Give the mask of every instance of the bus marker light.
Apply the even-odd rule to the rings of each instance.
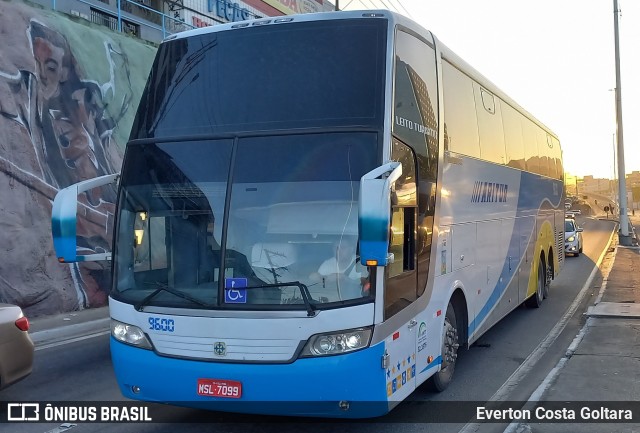
[[[378,261],[376,260],[367,260],[366,263],[367,266],[376,266],[378,265]]]
[[[393,339],[394,341],[399,338],[400,334],[399,330],[398,332],[397,330],[393,335]]]
[[[437,317],[441,316],[442,312],[441,310],[438,310],[436,314]]]
[[[432,357],[434,356],[428,356],[427,360],[428,362],[428,364],[431,364],[432,363],[434,358]]]

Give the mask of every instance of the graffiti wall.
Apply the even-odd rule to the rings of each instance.
[[[156,49],[136,39],[112,32],[105,28],[49,11],[33,8],[17,1],[2,1],[0,7],[0,301],[19,304],[30,317],[106,305],[110,281],[109,263],[59,264],[53,251],[50,219],[53,198],[58,190],[81,180],[119,171],[125,146],[135,113]],[[81,207],[86,217],[78,223],[78,242],[82,253],[101,252],[110,248],[115,197],[115,189],[107,187],[81,198]]]

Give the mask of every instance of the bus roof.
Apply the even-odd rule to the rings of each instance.
[[[213,33],[227,30],[268,25],[273,25],[297,22],[319,21],[324,20],[351,19],[367,17],[374,18],[386,18],[392,21],[397,21],[399,17],[405,18],[400,15],[387,10],[362,10],[358,11],[341,11],[337,12],[333,11],[326,12],[286,15],[226,23],[189,30],[171,35],[164,39],[164,41],[186,38],[203,34]]]
[[[174,34],[166,38],[163,42],[223,31],[267,25],[277,25],[295,22],[304,22],[326,20],[333,20],[363,18],[386,18],[394,25],[401,25],[416,33],[433,40],[444,59],[474,80],[487,90],[491,92],[513,108],[534,122],[552,136],[558,139],[555,133],[501,90],[500,88],[451,50],[432,33],[421,25],[403,15],[387,10],[355,10],[353,11],[335,11],[278,16],[219,24],[190,30]]]

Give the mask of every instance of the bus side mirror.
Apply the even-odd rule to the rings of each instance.
[[[362,176],[361,180],[359,198],[359,219],[358,223],[359,233],[360,260],[363,265],[374,266],[387,266],[392,260],[389,253],[389,233],[391,221],[391,202],[392,188],[395,182],[402,174],[402,165],[398,162],[390,162],[379,167]]]
[[[52,231],[54,248],[59,262],[64,263],[111,260],[111,253],[109,252],[99,254],[77,255],[77,243],[76,239],[77,229],[77,217],[78,195],[88,190],[112,183],[117,181],[119,174],[111,174],[87,180],[74,184],[59,191],[54,200],[52,211]]]

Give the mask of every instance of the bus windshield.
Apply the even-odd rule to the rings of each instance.
[[[369,291],[369,270],[360,264],[357,252],[359,182],[362,175],[376,167],[378,158],[377,132],[345,132],[140,144],[128,146],[122,177],[114,268],[116,281],[114,298],[135,304],[190,308],[219,308],[233,304],[248,304],[253,309],[306,308],[299,282],[306,287],[314,307],[321,308],[342,301],[366,301],[371,299]]]
[[[140,103],[131,138],[136,139],[247,131],[317,127],[359,126],[380,127],[382,123],[387,19],[348,19],[342,20],[266,25],[212,32],[166,42],[161,45]]]

